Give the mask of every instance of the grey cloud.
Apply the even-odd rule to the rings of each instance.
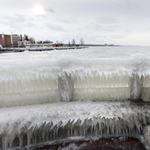
[[[48,18],[44,15],[43,15],[39,14],[41,15],[36,15],[36,18]]]
[[[1,18],[2,22],[7,24],[8,23],[17,22],[21,23],[25,22],[27,17],[23,15],[17,14],[16,15],[10,16],[6,15],[2,15]]]
[[[119,23],[119,20],[115,18],[107,17],[99,17],[98,19],[97,17],[98,22],[102,24],[114,24]]]
[[[25,25],[25,26],[30,27],[35,27],[36,25],[35,24],[31,22],[27,22]]]
[[[132,9],[130,10],[134,9],[139,10],[139,6],[137,2],[138,1],[133,0],[135,1],[127,0],[126,0],[126,4],[127,2],[126,7],[128,9]]]
[[[122,13],[127,13],[128,14],[134,11],[136,12],[139,11],[140,8],[139,5],[138,1],[132,0],[134,1],[128,0],[124,0],[122,3],[121,1],[115,5],[114,6],[115,11],[119,11],[122,15]]]
[[[127,8],[132,9],[132,5],[130,1],[131,0],[127,0]]]
[[[1,19],[0,24],[4,24],[3,25],[13,28],[15,28],[18,29],[16,28],[21,29],[23,27],[25,22],[26,22],[27,18],[26,16],[17,14],[12,16],[4,15],[0,16]]]
[[[63,27],[55,24],[47,23],[46,25],[48,29],[55,30],[63,31],[65,29]]]
[[[59,18],[58,21],[60,21],[64,23],[68,23],[66,24],[71,23],[77,23],[77,21],[73,19],[68,20],[70,19]]]
[[[108,37],[113,39],[117,39],[126,38],[128,36],[123,35],[119,35],[115,34],[117,35],[109,35]]]
[[[45,11],[53,13],[55,12],[52,8],[48,7],[50,8],[46,8]]]
[[[33,22],[32,20],[31,22],[31,18],[25,15],[16,14],[12,16],[5,15],[1,16],[0,17],[1,19],[0,24],[2,24],[6,26],[10,27],[14,29],[18,29],[19,30],[24,28],[25,27],[31,27],[36,26]]]
[[[131,31],[127,29],[126,28],[125,32],[128,33]]]
[[[99,31],[109,32],[113,32],[115,31],[120,27],[117,25],[101,25],[95,24],[95,25],[90,28],[97,30],[96,31],[98,30]]]

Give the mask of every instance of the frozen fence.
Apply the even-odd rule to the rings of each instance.
[[[138,100],[142,99],[145,101],[150,101],[150,59],[142,54],[135,54],[128,58],[122,58],[118,59],[112,58],[76,58],[69,55],[62,56],[56,59],[34,59],[0,60],[0,71],[1,69],[0,78],[0,107],[4,107],[35,104],[63,101],[90,100],[125,100],[129,99],[134,100]]]
[[[67,141],[78,138],[79,139],[90,138],[98,138],[123,137],[137,137],[142,134],[143,128],[146,125],[150,123],[150,118],[149,120],[150,112],[150,106],[146,105],[144,106],[132,105],[129,101],[121,102],[97,102],[87,101],[85,102],[77,101],[70,103],[65,102],[63,103],[55,103],[39,105],[22,106],[18,107],[1,108],[0,111],[1,116],[0,123],[0,148],[4,150],[19,149],[17,150],[28,149],[35,149],[31,147],[37,147],[41,145],[49,145],[55,143]],[[149,137],[149,135],[145,135]]]

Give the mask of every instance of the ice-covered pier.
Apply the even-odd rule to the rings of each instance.
[[[37,47],[33,48],[35,47],[29,48],[4,48],[0,49],[0,52],[17,52],[32,51],[44,51],[59,50],[65,50],[80,49],[84,49],[89,47],[83,46],[75,46],[69,47],[65,46],[67,47]]]
[[[47,59],[0,59],[0,68],[1,72],[0,77],[0,112],[1,116],[0,123],[0,148],[5,149],[16,147],[20,148],[25,147],[27,148],[41,144],[53,143],[62,140],[62,139],[69,140],[69,138],[78,137],[82,138],[89,137],[116,137],[120,136],[127,137],[136,137],[144,134],[148,140],[149,136],[148,131],[150,122],[150,106],[148,102],[150,99],[150,59],[142,54],[135,54],[128,58],[78,58],[68,55],[61,56],[57,58]]]

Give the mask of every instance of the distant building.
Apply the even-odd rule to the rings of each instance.
[[[51,46],[56,47],[60,47],[60,44],[54,44]]]
[[[12,46],[14,47],[18,47],[18,43],[20,40],[20,39],[19,35],[15,34],[13,34],[11,35],[12,41]]]
[[[11,35],[1,34],[0,35],[0,45],[2,45],[4,47],[11,47],[12,46],[11,41]]]
[[[35,48],[46,47],[44,48],[48,47],[52,47],[52,43],[24,43],[24,46],[27,48]]]
[[[18,43],[18,47],[22,47],[22,48],[26,47],[27,44],[31,44],[31,42],[29,41],[19,41]]]

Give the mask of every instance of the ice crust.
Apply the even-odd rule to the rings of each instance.
[[[61,102],[48,104],[38,105],[25,106],[5,108],[0,108],[0,133],[2,142],[1,149],[8,149],[14,147],[19,147],[28,146],[26,147],[34,146],[40,143],[49,141],[62,139],[79,136],[80,137],[116,137],[120,136],[129,137],[135,137],[142,134],[142,130],[144,126],[150,122],[150,106],[146,105],[141,106],[135,105],[127,101],[125,102],[103,102],[81,101],[75,102]]]
[[[64,55],[54,59],[20,59],[0,60],[0,68],[1,72],[0,77],[0,107],[6,107],[13,106],[45,103],[69,100],[71,96],[71,100],[86,100],[90,98],[90,100],[125,100],[130,98],[130,78],[133,73],[137,73],[143,81],[143,93],[142,98],[147,101],[150,99],[149,93],[150,85],[149,75],[150,71],[150,60],[142,54],[135,54],[128,58],[76,58],[70,55]],[[63,86],[64,83],[69,83]]]

